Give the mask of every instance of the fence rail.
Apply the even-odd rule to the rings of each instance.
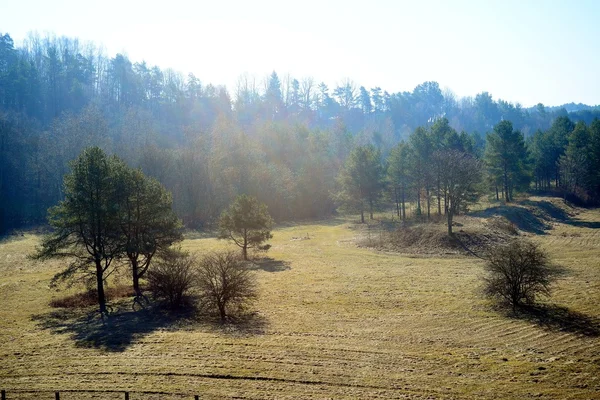
[[[156,391],[134,391],[112,390],[77,389],[56,391],[52,390],[16,389],[2,389],[0,392],[0,400],[7,400],[7,394],[18,393],[24,394],[25,393],[33,394],[38,393],[48,393],[49,395],[48,399],[51,399],[51,395],[54,394],[54,400],[60,400],[61,393],[95,393],[120,394],[124,400],[130,400],[130,394],[165,395],[178,396],[182,398],[187,398],[197,400],[201,399],[199,395],[193,395],[180,393],[176,393]]]

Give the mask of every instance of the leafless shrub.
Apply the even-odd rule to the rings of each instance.
[[[164,253],[159,260],[152,265],[152,269],[148,271],[148,290],[153,293],[154,297],[163,299],[168,303],[171,308],[176,308],[181,307],[194,285],[196,276],[197,260],[188,254],[177,251],[172,251]]]
[[[256,297],[256,283],[254,277],[244,261],[239,256],[232,252],[220,252],[204,256],[199,265],[197,277],[197,286],[204,304],[212,310],[217,310],[222,321],[232,316],[235,312],[240,310]]]
[[[536,296],[541,295],[550,295],[550,287],[560,273],[560,269],[552,265],[546,253],[533,243],[525,241],[512,241],[509,245],[497,247],[490,252],[486,268],[489,274],[485,281],[485,293],[489,296],[510,305],[515,309],[520,306],[534,303]]]

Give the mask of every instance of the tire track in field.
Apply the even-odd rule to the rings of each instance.
[[[396,382],[386,386],[369,384],[356,383],[334,382],[322,380],[314,380],[270,377],[266,376],[250,376],[227,374],[188,373],[168,372],[163,373],[143,372],[118,372],[99,371],[97,372],[65,372],[58,374],[32,374],[14,375],[10,378],[44,380],[45,382],[62,381],[67,377],[86,376],[115,376],[133,378],[134,381],[139,377],[150,377],[162,379],[168,379],[172,377],[201,380],[222,381],[262,382],[289,385],[314,386],[321,386],[325,388],[338,388],[354,390],[361,390],[396,393],[396,395],[406,395],[412,398],[431,398],[430,395],[451,394],[435,386],[413,387],[407,382]],[[144,391],[142,393],[179,395],[179,393],[171,393],[164,391]],[[64,392],[102,392],[99,390],[87,390],[69,389]],[[114,390],[114,392],[121,392],[124,390]],[[348,377],[347,382],[354,377]],[[143,391],[134,391],[139,394]],[[17,387],[12,390],[19,390]]]

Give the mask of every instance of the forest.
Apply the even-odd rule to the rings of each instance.
[[[327,217],[343,206],[362,213],[384,206],[395,207],[399,217],[405,201],[417,202],[419,214],[446,213],[452,203],[442,185],[442,172],[464,164],[450,153],[469,154],[476,163],[487,195],[508,201],[520,190],[551,190],[582,204],[597,204],[600,195],[600,120],[600,108],[571,103],[560,107],[536,106],[528,109],[483,92],[473,97],[460,98],[432,81],[417,85],[412,92],[390,93],[379,87],[366,88],[346,78],[332,88],[312,77],[294,77],[273,72],[262,79],[242,74],[233,89],[205,82],[198,77],[132,60],[122,53],[109,58],[99,46],[72,38],[32,34],[17,47],[9,34],[0,34],[0,233],[45,223],[48,209],[63,198],[63,177],[69,170],[69,164],[88,146],[97,146],[156,179],[172,193],[174,211],[188,228],[201,228],[213,225],[220,214],[240,193],[254,196],[266,205],[275,222]],[[370,164],[373,168],[364,176],[372,185],[369,193],[353,193],[349,170]]]

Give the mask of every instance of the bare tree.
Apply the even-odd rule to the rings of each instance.
[[[549,295],[551,285],[561,272],[559,268],[551,264],[547,254],[534,243],[525,241],[514,241],[506,246],[499,246],[490,253],[486,268],[489,274],[485,281],[485,292],[488,296],[499,299],[511,305],[513,310],[525,303],[530,304],[534,302],[537,295]]]
[[[301,107],[305,110],[310,110],[312,106],[314,98],[314,94],[313,91],[315,87],[314,79],[311,77],[307,77],[302,79],[300,87],[300,101]]]
[[[256,283],[254,277],[247,267],[247,264],[237,255],[232,252],[221,252],[205,256],[200,263],[197,276],[197,286],[206,305],[212,308],[216,308],[222,321],[224,321],[234,313],[234,308],[240,310],[252,300],[256,297]]]
[[[148,287],[154,296],[166,300],[171,308],[179,308],[183,303],[186,296],[195,284],[197,265],[197,260],[185,253],[171,250],[162,254],[158,262],[154,263],[148,273]]]
[[[353,108],[356,104],[358,96],[358,90],[356,85],[353,81],[349,79],[344,79],[335,89],[333,93],[334,96],[337,100],[341,107],[347,110]]]
[[[458,212],[468,204],[477,200],[479,185],[482,178],[482,163],[470,154],[456,150],[446,150],[433,153],[433,158],[440,167],[441,179],[441,185],[445,194],[447,213],[447,223],[449,236],[453,234],[452,228],[453,218]]]

